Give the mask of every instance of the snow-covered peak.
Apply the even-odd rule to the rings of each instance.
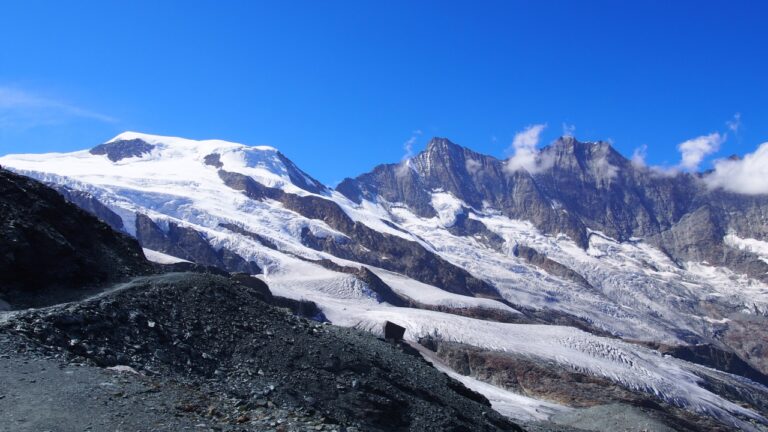
[[[449,139],[441,137],[433,137],[427,145],[426,152],[434,152],[447,151],[452,148],[457,149],[461,147],[449,140]]]
[[[206,185],[212,189],[224,186],[218,174],[219,169],[243,174],[268,187],[280,188],[290,192],[300,194],[325,192],[325,187],[307,175],[273,146],[253,146],[220,140],[197,140],[132,132],[123,132],[105,143],[88,150],[74,152],[27,155],[8,155],[0,158],[0,164],[24,171],[46,173],[75,178],[91,183],[116,187],[139,188],[159,193],[167,193],[175,188],[169,188],[169,184],[180,185],[179,195],[186,195],[183,185]]]
[[[140,140],[148,144],[172,147],[202,147],[200,148],[233,147],[246,148],[259,151],[274,152],[279,152],[276,148],[264,145],[254,146],[250,146],[243,144],[221,140],[214,139],[204,140],[194,140],[185,138],[150,134],[131,131],[126,131],[119,134],[104,144],[108,144],[123,141]]]

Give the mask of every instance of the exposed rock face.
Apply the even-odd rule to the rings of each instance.
[[[502,211],[510,217],[530,220],[540,227],[546,227],[545,232],[567,232],[576,240],[585,243],[584,225],[567,214],[553,207],[538,183],[526,172],[507,173],[503,161],[461,147],[443,138],[435,138],[429,144],[426,150],[410,160],[408,168],[398,164],[380,165],[370,173],[362,175],[355,179],[344,179],[336,189],[355,202],[361,199],[376,200],[379,195],[388,202],[403,202],[420,217],[431,217],[436,214],[431,205],[431,190],[446,190],[475,209],[482,209],[484,204]]]
[[[428,339],[421,342],[428,348],[434,351],[439,358],[458,372],[523,394],[578,408],[598,407],[619,403],[642,408],[653,418],[676,431],[730,431],[730,427],[719,423],[710,418],[694,414],[662,401],[652,395],[627,389],[605,378],[585,375],[550,362],[513,354],[484,350],[459,344]],[[765,393],[743,388],[729,388],[715,375],[701,377],[715,388],[746,405],[751,405],[759,412],[768,407],[768,399]]]
[[[459,236],[470,236],[475,238],[481,243],[499,251],[504,245],[504,239],[495,233],[491,231],[481,222],[477,220],[469,218],[468,214],[469,210],[465,209],[463,212],[457,215],[454,223],[446,229],[452,234]]]
[[[517,245],[514,250],[514,254],[521,257],[536,266],[543,269],[549,273],[567,280],[576,282],[587,288],[592,288],[588,281],[578,273],[563,265],[546,257],[535,249],[524,245]]]
[[[718,339],[724,342],[727,346],[732,348],[745,360],[749,362],[763,373],[768,375],[768,334],[766,331],[766,318],[760,315],[740,312],[730,316],[731,321],[723,334],[719,335]]]
[[[664,354],[668,354],[681,359],[695,363],[704,365],[719,370],[745,377],[762,384],[768,386],[768,376],[760,372],[731,352],[724,351],[710,344],[679,346],[671,346],[659,344],[646,344]]]
[[[309,192],[319,194],[323,194],[327,193],[327,189],[323,184],[316,180],[296,166],[293,162],[280,152],[276,155],[286,168],[288,176],[293,184]]]
[[[94,155],[106,155],[108,159],[115,163],[126,158],[139,157],[154,150],[154,146],[140,139],[132,139],[130,140],[122,140],[114,141],[96,146],[90,150],[90,153]]]
[[[144,247],[203,265],[216,267],[223,270],[234,272],[242,272],[250,274],[258,274],[262,271],[256,263],[245,260],[235,253],[225,248],[217,250],[198,232],[190,228],[180,226],[172,222],[168,223],[168,232],[163,231],[151,218],[142,214],[136,214],[136,237]]]
[[[243,191],[249,198],[262,200],[268,198],[282,202],[286,207],[308,218],[322,220],[332,228],[348,236],[344,240],[331,237],[317,237],[307,228],[302,233],[302,240],[307,246],[328,252],[338,257],[352,259],[367,264],[402,273],[422,282],[436,286],[453,293],[468,295],[476,295],[495,298],[499,295],[491,285],[470,275],[467,271],[451,264],[426,249],[418,243],[374,230],[363,224],[352,220],[335,202],[315,196],[299,196],[276,189],[263,186],[245,175],[219,170],[219,175],[230,188]]]
[[[220,155],[217,153],[213,153],[204,157],[204,163],[207,165],[213,166],[217,168],[219,168],[223,167],[223,164],[220,159]]]
[[[73,189],[59,185],[52,185],[50,186],[60,193],[65,199],[99,218],[117,231],[125,232],[125,227],[122,218],[111,210],[92,195],[86,192]]]
[[[404,203],[415,213],[426,218],[436,214],[430,203],[430,192],[443,189],[477,210],[490,207],[511,218],[530,221],[544,233],[565,233],[583,247],[588,245],[589,229],[599,231],[620,241],[642,236],[678,260],[707,260],[710,264],[723,265],[764,281],[768,279],[768,264],[749,252],[735,250],[723,243],[724,234],[732,232],[744,238],[768,239],[768,196],[745,196],[707,188],[697,175],[684,173],[668,175],[635,165],[618,153],[607,142],[585,143],[566,137],[543,149],[539,157],[547,163],[542,171],[532,174],[524,170],[509,172],[504,161],[469,150],[442,138],[433,138],[426,150],[403,164],[379,165],[372,172],[340,182],[337,190],[354,201],[383,199],[395,203]]]
[[[675,225],[651,238],[651,241],[657,244],[673,257],[681,261],[706,262],[715,265],[721,265],[726,266],[739,273],[745,274],[762,281],[768,281],[768,264],[750,252],[737,249],[724,244],[723,237],[734,228],[729,228],[729,218],[737,224],[742,222],[736,211],[729,216],[726,209],[715,203],[704,205],[683,216]],[[753,236],[756,231],[751,231],[747,236]]]
[[[146,260],[138,243],[126,235],[115,232],[105,223],[67,201],[56,191],[34,180],[0,169],[0,298],[11,305],[19,307],[34,304],[45,304],[71,296],[90,287],[151,271],[151,266]]]
[[[264,291],[258,287],[235,284],[222,277],[198,274],[173,274],[140,279],[122,290],[78,304],[55,307],[51,310],[31,311],[16,317],[0,331],[25,336],[55,353],[65,353],[102,366],[127,365],[146,374],[172,377],[187,385],[237,399],[242,411],[247,413],[259,406],[271,405],[320,413],[342,430],[349,426],[368,431],[516,431],[523,430],[492,410],[488,400],[438,371],[406,347],[385,343],[364,332],[319,324],[296,317],[262,302]]]

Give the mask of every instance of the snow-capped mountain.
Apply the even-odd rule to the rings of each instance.
[[[605,143],[584,143],[565,137],[543,150],[541,171],[510,170],[507,162],[434,138],[425,151],[402,163],[377,166],[372,172],[342,182],[335,190],[323,186],[274,148],[213,140],[199,141],[127,132],[89,150],[63,154],[11,155],[0,158],[0,165],[55,185],[67,198],[138,239],[149,258],[166,261],[185,260],[260,275],[277,295],[315,301],[332,323],[378,331],[386,319],[407,327],[407,339],[433,342],[435,358],[461,372],[465,384],[486,394],[503,413],[518,418],[539,420],[607,400],[563,388],[552,394],[509,382],[502,370],[490,371],[477,363],[462,365],[450,354],[455,347],[503,356],[508,365],[532,361],[553,373],[587,377],[622,404],[653,400],[662,415],[698,425],[737,427],[747,430],[766,430],[768,403],[766,346],[768,331],[768,196],[740,196],[707,188],[695,174],[664,175],[633,164]]]

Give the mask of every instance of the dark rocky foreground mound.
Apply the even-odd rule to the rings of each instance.
[[[322,314],[312,302],[299,302],[272,296],[266,284],[245,274],[231,275],[215,268],[189,263],[161,266],[147,262],[137,241],[111,229],[106,223],[65,201],[61,194],[38,182],[0,169],[0,297],[15,307],[48,307],[0,314],[0,431],[75,430],[156,430],[173,431],[202,428],[206,430],[469,431],[522,430],[492,410],[488,401],[435,369],[410,348],[380,341],[368,333],[338,328],[296,316],[290,312],[323,320]],[[192,272],[162,273],[181,269]]]
[[[62,296],[59,300],[66,297],[68,291],[80,291],[85,288],[131,276],[149,272],[151,267],[145,258],[139,245],[134,239],[112,230],[107,224],[65,200],[59,193],[37,181],[0,169],[0,300],[16,307],[50,303],[53,296]]]
[[[326,325],[300,318],[263,302],[264,292],[258,285],[238,283],[234,280],[209,274],[174,273],[139,278],[108,293],[81,302],[18,313],[0,326],[0,334],[24,338],[50,356],[74,359],[104,367],[123,365],[134,368],[146,377],[160,378],[202,394],[218,395],[221,404],[212,409],[207,403],[190,402],[176,410],[201,416],[219,416],[220,423],[237,430],[264,430],[257,426],[260,412],[269,407],[323,417],[335,430],[396,431],[475,431],[522,430],[491,409],[487,400],[438,371],[407,347],[392,345],[363,332]]]

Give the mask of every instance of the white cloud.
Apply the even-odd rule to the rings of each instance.
[[[541,134],[546,127],[546,124],[535,124],[527,127],[522,131],[517,133],[514,138],[512,145],[516,150],[525,148],[528,149],[535,149],[539,142]]]
[[[739,160],[722,159],[714,162],[714,170],[711,174],[707,175],[704,179],[708,186],[712,188],[721,188],[728,191],[745,194],[768,194],[768,142],[760,145],[754,153],[749,153]]]
[[[411,136],[408,140],[404,142],[403,146],[404,150],[404,154],[403,159],[408,159],[412,157],[413,155],[413,147],[416,142],[417,138],[416,136]]]
[[[575,125],[571,124],[570,125],[564,122],[562,125],[563,132],[563,136],[566,137],[574,137],[574,134],[576,129]]]
[[[546,128],[546,124],[535,124],[527,127],[522,131],[516,134],[510,147],[508,152],[512,154],[505,165],[505,170],[510,174],[522,169],[527,171],[532,174],[538,173],[552,166],[553,161],[549,160],[546,161],[541,159],[538,148],[542,131]]]
[[[77,118],[94,120],[106,123],[114,123],[118,121],[109,116],[81,108],[60,100],[46,97],[16,88],[4,86],[0,86],[0,126],[7,128],[18,128],[22,129],[42,125],[59,124]]]
[[[717,151],[726,138],[725,134],[721,135],[718,131],[710,134],[697,137],[686,141],[677,146],[682,158],[679,167],[684,170],[694,171],[698,169],[705,157]]]
[[[469,158],[465,160],[465,165],[466,169],[469,173],[473,175],[475,174],[481,169],[482,165],[480,162],[474,159]]]
[[[413,156],[413,147],[417,140],[418,135],[422,132],[418,129],[409,139],[405,141],[403,145],[404,153],[399,164],[395,170],[395,174],[399,179],[405,176],[410,168],[410,161]]]
[[[729,130],[733,132],[734,134],[738,134],[739,131],[741,127],[741,114],[737,112],[738,113],[734,114],[733,119],[726,122],[726,124]]]
[[[636,167],[641,168],[647,166],[645,161],[647,154],[647,146],[645,144],[635,149],[631,158],[631,163]]]

